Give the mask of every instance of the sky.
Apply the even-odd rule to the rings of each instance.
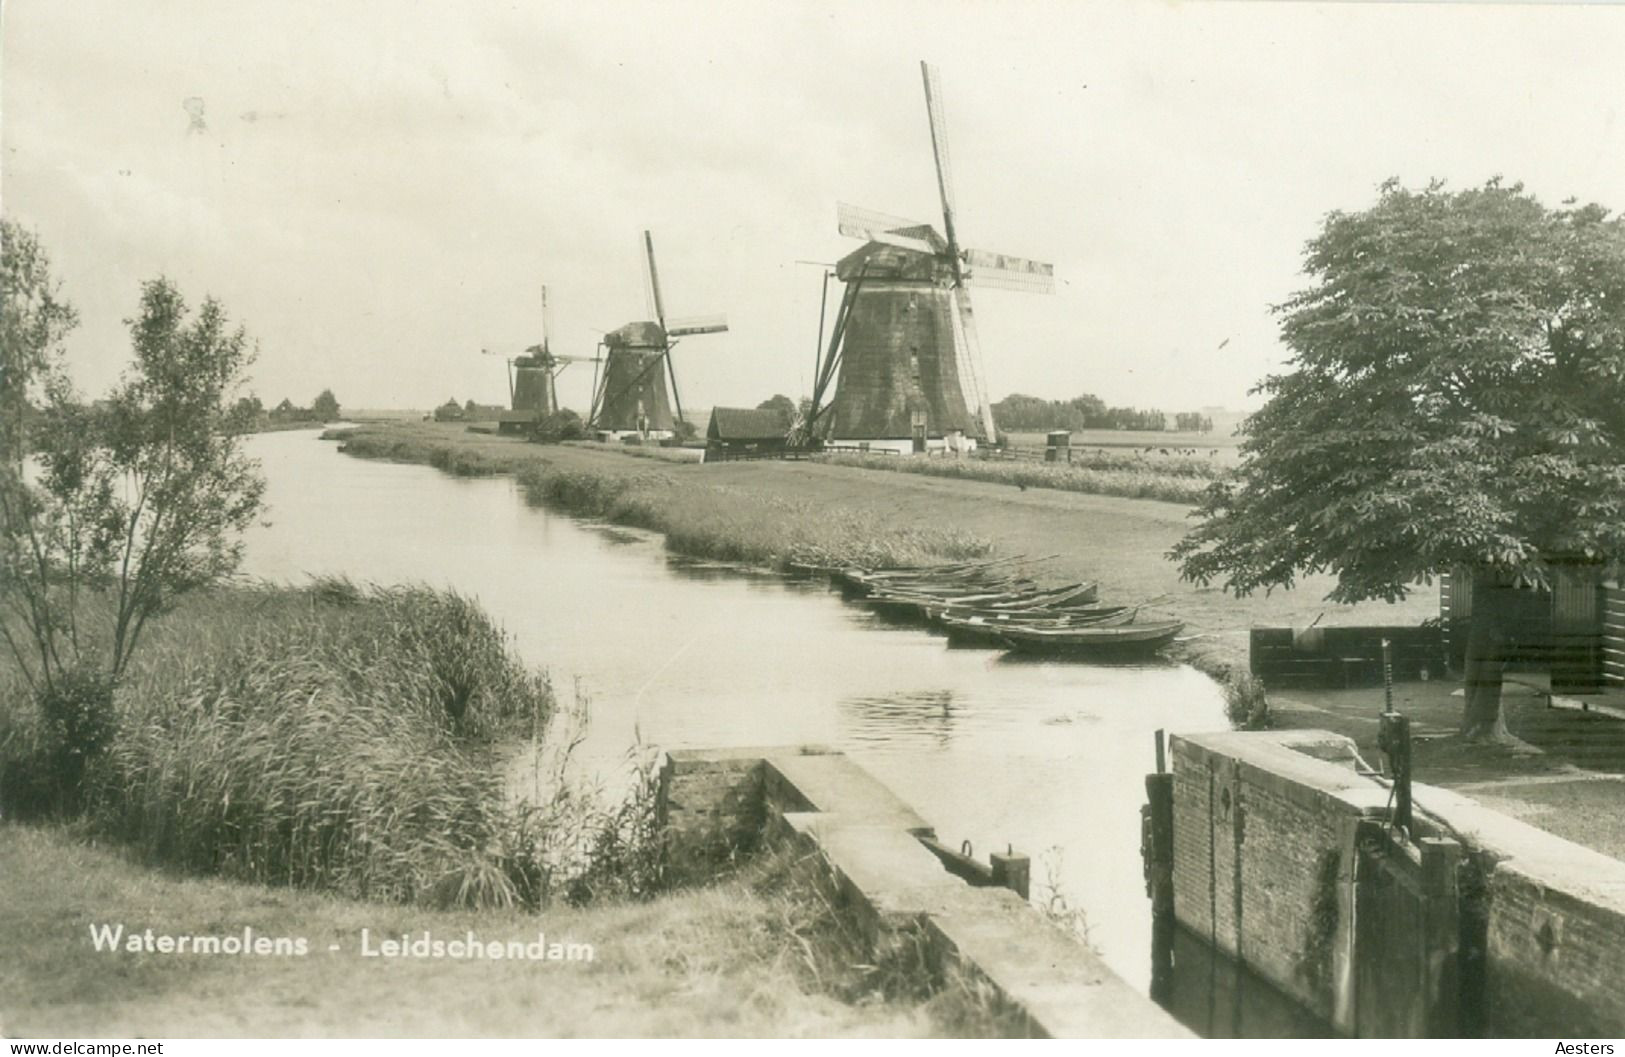
[[[67,346],[76,379],[92,394],[111,385],[130,359],[127,327],[143,280],[166,274],[195,302],[212,294],[260,345],[251,386],[268,404],[332,389],[345,407],[428,408],[449,398],[506,401],[505,355],[541,338],[541,285],[550,291],[553,351],[591,356],[603,331],[648,316],[641,232],[652,231],[668,316],[726,313],[729,333],[682,340],[673,355],[685,406],[751,406],[775,393],[809,393],[819,325],[821,267],[859,245],[835,230],[836,200],[941,224],[919,60],[941,70],[961,243],[1054,263],[1056,294],[980,291],[975,301],[990,390],[1175,410],[1257,407],[1248,390],[1287,361],[1271,308],[1303,285],[1301,250],[1329,211],[1365,208],[1384,179],[1468,186],[1502,174],[1554,205],[1569,196],[1625,210],[1625,8],[1556,5],[889,0],[746,3],[411,2],[405,0],[6,0],[0,16],[0,210],[37,231],[82,322]],[[559,379],[564,403],[586,409],[591,366],[574,364]]]

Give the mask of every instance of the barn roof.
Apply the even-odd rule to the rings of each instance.
[[[707,432],[707,438],[721,440],[752,440],[783,439],[791,424],[781,410],[767,409],[746,409],[715,407],[712,412]]]

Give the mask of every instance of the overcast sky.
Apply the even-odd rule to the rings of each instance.
[[[991,392],[1064,397],[1092,391],[1115,405],[1253,407],[1246,390],[1284,359],[1269,308],[1300,284],[1301,249],[1326,211],[1367,206],[1385,177],[1468,185],[1502,173],[1554,203],[1570,195],[1625,209],[1625,9],[1554,6],[1055,2],[631,3],[320,0],[6,0],[3,11],[3,211],[39,231],[84,322],[69,349],[80,382],[99,391],[122,370],[140,280],[166,273],[194,300],[213,293],[261,344],[253,388],[269,403],[331,387],[347,407],[427,407],[448,397],[505,400],[504,370],[481,346],[516,352],[539,336],[540,285],[549,285],[556,351],[590,355],[601,331],[646,316],[640,231],[653,229],[668,315],[727,313],[730,333],[684,340],[675,356],[685,405],[751,405],[774,393],[807,393],[818,326],[820,270],[796,259],[831,260],[857,246],[834,229],[836,199],[940,223],[918,60],[931,59],[943,75],[962,243],[1054,262],[1059,288],[1053,297],[988,290],[977,301]],[[591,370],[577,364],[560,379],[565,402],[585,408]]]

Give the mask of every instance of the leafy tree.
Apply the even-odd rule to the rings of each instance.
[[[340,406],[331,389],[325,389],[313,401],[312,410],[314,417],[322,423],[336,421],[341,418]]]
[[[1314,283],[1277,308],[1293,369],[1260,383],[1269,402],[1248,420],[1243,463],[1235,479],[1215,484],[1198,510],[1204,522],[1171,551],[1186,578],[1204,584],[1219,578],[1237,595],[1292,583],[1299,570],[1337,574],[1332,600],[1397,599],[1442,570],[1471,576],[1476,592],[1468,638],[1464,735],[1504,737],[1499,676],[1509,637],[1510,586],[1545,586],[1564,564],[1617,572],[1625,553],[1625,224],[1597,205],[1546,208],[1515,184],[1449,191],[1437,183],[1413,192],[1389,181],[1374,206],[1360,213],[1332,213],[1306,249],[1306,268]]]
[[[186,303],[173,285],[162,279],[143,284],[140,317],[129,322],[136,361],[106,400],[87,406],[72,392],[53,344],[24,341],[15,355],[8,329],[6,361],[32,362],[34,383],[44,385],[45,405],[32,445],[38,466],[27,468],[17,449],[8,449],[0,492],[0,598],[16,619],[0,624],[7,646],[29,683],[48,701],[56,685],[88,670],[101,673],[108,691],[131,657],[149,620],[185,592],[216,582],[236,570],[241,558],[240,534],[260,512],[264,483],[234,431],[236,389],[252,356],[244,331],[230,328],[220,303],[207,299],[189,323]],[[35,336],[51,328],[36,320]],[[14,307],[8,285],[6,316]]]
[[[797,413],[797,403],[790,398],[782,394],[777,394],[757,405],[757,410],[770,410],[779,412],[786,423],[790,423],[795,417]]]
[[[251,394],[239,398],[234,406],[234,413],[240,425],[248,427],[252,427],[264,413],[263,404],[257,396]]]
[[[51,276],[49,259],[34,233],[7,219],[0,219],[0,326],[0,453],[4,460],[5,483],[16,485],[21,481],[23,461],[32,449],[31,433],[37,419],[38,408],[47,398],[47,388],[63,381],[60,371],[63,341],[78,324],[77,312],[61,297],[60,286]],[[0,500],[14,500],[14,493],[0,493]]]

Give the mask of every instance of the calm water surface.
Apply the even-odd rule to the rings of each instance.
[[[527,661],[548,668],[562,693],[576,680],[592,702],[585,765],[613,776],[635,736],[665,748],[819,742],[844,748],[920,811],[948,843],[970,840],[979,856],[1011,845],[1032,855],[1036,898],[1047,876],[1088,914],[1091,939],[1115,969],[1143,989],[1148,986],[1150,926],[1138,852],[1143,776],[1152,766],[1152,732],[1225,729],[1221,698],[1215,683],[1191,668],[1171,664],[1125,667],[1010,661],[995,651],[951,649],[925,630],[887,625],[820,586],[683,562],[666,555],[657,537],[584,523],[528,505],[510,479],[458,480],[430,468],[351,459],[304,432],[259,435],[250,442],[269,479],[270,524],[248,534],[246,573],[295,583],[309,574],[344,574],[359,581],[420,581],[474,595],[507,628]]]

